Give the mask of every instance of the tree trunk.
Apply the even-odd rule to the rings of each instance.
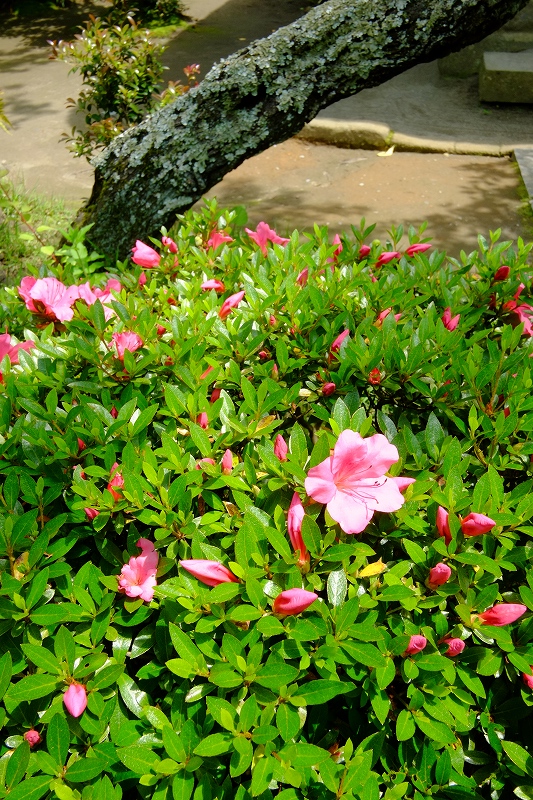
[[[170,227],[178,213],[182,213],[228,173],[251,156],[294,135],[325,106],[365,89],[376,86],[418,63],[428,61],[477,42],[512,18],[529,0],[327,0],[290,25],[279,29],[266,39],[257,40],[212,68],[199,86],[117,138],[93,162],[96,172],[92,194],[83,216],[83,223],[95,223],[89,237],[100,252],[125,256],[136,239],[156,235],[162,225]]]

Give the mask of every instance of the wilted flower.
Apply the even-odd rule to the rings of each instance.
[[[426,584],[430,590],[434,590],[448,581],[452,572],[449,566],[441,562],[432,568],[430,570]]]
[[[238,582],[238,579],[229,569],[219,562],[213,560],[193,559],[188,560],[182,560],[179,562],[182,567],[203,583],[213,587],[226,582]]]
[[[479,513],[469,513],[461,522],[461,528],[465,536],[477,536],[489,532],[496,524],[496,522],[487,516]]]
[[[289,242],[290,239],[278,236],[275,230],[271,229],[264,221],[258,223],[255,232],[245,227],[245,230],[253,241],[259,246],[263,255],[265,256],[267,252],[267,242],[277,243],[283,245]]]
[[[422,651],[426,647],[427,643],[426,637],[419,635],[412,635],[409,642],[408,646],[405,651],[403,655],[406,656],[412,655]]]
[[[87,694],[85,686],[77,683],[72,683],[64,694],[63,699],[64,704],[68,712],[74,717],[79,717],[84,711],[87,706]]]
[[[521,604],[507,603],[496,604],[496,605],[482,613],[478,615],[482,623],[498,627],[507,625],[512,623],[522,616],[527,610],[526,606]]]
[[[295,588],[283,591],[274,599],[272,608],[274,613],[286,616],[299,614],[308,608],[318,597],[315,593],[300,589]]]
[[[404,500],[395,481],[384,474],[399,458],[397,448],[389,443],[385,436],[379,434],[363,439],[360,434],[350,430],[344,430],[339,436],[332,455],[316,466],[311,468],[305,481],[305,488],[308,495],[318,502],[327,504],[328,513],[340,526],[345,533],[359,533],[364,530],[372,518],[375,511],[390,512],[398,510],[403,505]]]
[[[281,434],[277,434],[274,444],[274,455],[282,462],[287,461],[288,448],[287,444]]]
[[[126,349],[132,354],[143,346],[143,342],[140,336],[133,332],[128,331],[121,333],[114,333],[112,336],[112,340],[115,345],[117,352],[117,356],[122,362],[124,359],[124,354]]]
[[[25,302],[28,310],[51,321],[72,321],[74,311],[71,307],[79,297],[79,290],[77,286],[66,286],[60,281],[54,277],[49,277],[38,279],[28,276],[23,278],[18,289],[19,294]]]
[[[224,301],[219,311],[219,315],[220,319],[224,320],[231,312],[235,308],[240,304],[245,295],[245,291],[240,291],[240,292],[233,294]]]
[[[159,558],[153,543],[146,539],[142,538],[137,541],[137,547],[141,548],[141,555],[130,558],[128,564],[124,565],[118,579],[119,591],[123,592],[130,598],[139,598],[148,603],[153,599],[158,561]]]
[[[138,239],[134,248],[132,248],[132,258],[133,262],[145,268],[151,268],[158,267],[160,263],[161,257],[154,249]]]

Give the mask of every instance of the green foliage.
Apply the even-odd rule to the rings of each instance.
[[[118,263],[111,272],[123,287],[105,303],[73,303],[73,319],[63,321],[30,312],[15,289],[3,289],[1,315],[10,332],[36,343],[13,364],[4,356],[0,392],[0,699],[4,735],[0,757],[0,795],[11,798],[154,798],[319,800],[530,797],[533,793],[533,741],[528,719],[533,699],[521,676],[533,665],[532,476],[530,342],[514,313],[519,284],[531,285],[526,261],[532,247],[479,239],[479,251],[456,262],[433,250],[375,266],[383,247],[375,242],[364,258],[359,249],[373,229],[357,228],[336,255],[324,228],[307,237],[295,232],[286,246],[268,244],[265,255],[237,225],[241,212],[220,213],[212,203],[201,215],[187,214],[174,233],[177,250],[154,242],[163,256],[139,286],[140,266]],[[368,437],[381,431],[400,454],[390,472],[416,478],[397,513],[376,514],[360,535],[347,535],[303,489],[309,468],[322,462],[346,428]],[[160,558],[154,598],[148,601],[118,593],[117,576],[142,537],[155,544]],[[102,263],[80,238],[49,258],[39,275],[57,274],[67,284],[99,280],[91,270]],[[184,559],[219,560],[240,580],[209,588],[177,564]],[[311,562],[301,564],[287,534],[287,511],[295,490],[305,503],[303,538]],[[510,627],[482,626],[475,615],[500,602],[523,603],[529,611]],[[278,593],[297,588],[315,592],[320,598],[301,614],[283,617],[272,611]],[[497,523],[488,534],[465,538],[459,521],[471,511],[488,515]],[[78,718],[67,713],[61,695],[72,682],[86,686],[88,706]],[[225,282],[224,298],[245,290],[244,300],[222,320],[222,298],[200,285],[210,278]],[[143,345],[119,359],[111,335],[130,331]],[[429,570],[440,561],[451,566],[451,579],[433,591],[426,586]],[[448,509],[452,540],[447,546],[434,525],[438,506]],[[442,640],[451,636],[466,642],[462,654],[450,659]],[[236,239],[213,250],[207,243],[215,227]],[[448,331],[441,319],[446,308],[461,316],[457,330]],[[424,651],[405,656],[412,635],[427,637]],[[273,450],[277,433],[288,443],[287,461],[280,461]],[[107,487],[117,462],[124,483],[113,496]],[[31,749],[22,736],[31,728],[42,738]],[[492,280],[502,263],[511,267],[506,280]],[[233,452],[232,470],[220,469],[227,448]],[[331,345],[346,328],[350,334],[335,353]]]

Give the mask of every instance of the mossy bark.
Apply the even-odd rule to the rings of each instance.
[[[291,24],[241,50],[214,66],[199,86],[117,138],[93,163],[97,171],[92,195],[83,214],[83,223],[94,223],[90,238],[100,251],[124,256],[136,239],[156,235],[162,225],[170,226],[177,215],[187,209],[223,176],[251,156],[294,135],[323,108],[333,102],[383,82],[417,63],[428,61],[480,40],[512,18],[529,0],[328,0]]]

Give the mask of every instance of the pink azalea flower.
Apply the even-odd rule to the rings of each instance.
[[[290,239],[281,237],[272,229],[264,221],[259,222],[255,232],[245,227],[245,230],[249,236],[260,248],[263,255],[265,256],[267,252],[267,242],[277,243],[283,245],[289,242]]]
[[[300,589],[295,588],[283,591],[274,599],[272,608],[274,613],[286,616],[299,614],[308,608],[318,597],[315,593]]]
[[[223,282],[219,280],[215,279],[211,279],[206,281],[201,284],[201,289],[205,291],[213,290],[218,293],[223,293],[225,290],[225,286]]]
[[[533,336],[533,306],[524,303],[520,305],[515,304],[515,308],[509,309],[514,318],[512,322],[513,327],[517,327],[520,323],[524,325],[523,334],[526,335]],[[506,306],[515,301],[510,301],[510,303],[504,305]]]
[[[379,368],[373,368],[370,372],[368,378],[368,382],[372,385],[380,385],[382,377]]]
[[[235,308],[240,304],[245,295],[245,291],[240,291],[240,292],[233,294],[224,301],[219,311],[219,315],[220,319],[224,320],[231,312]]]
[[[363,244],[359,249],[359,254],[358,252],[359,257],[363,259],[367,257],[371,252],[371,247]]]
[[[446,329],[450,331],[454,331],[457,327],[460,319],[460,313],[453,317],[451,315],[451,308],[447,307],[442,315],[441,319]]]
[[[93,508],[87,507],[89,508],[84,508],[84,511],[89,521],[93,520],[98,516],[100,512],[97,510]]]
[[[509,266],[503,265],[495,272],[493,278],[493,282],[501,281],[505,280],[509,277],[511,270]]]
[[[230,449],[226,449],[226,450],[222,458],[221,464],[222,468],[222,473],[227,475],[231,473],[233,468],[233,454]]]
[[[206,457],[201,459],[196,463],[195,468],[197,470],[202,470],[204,464],[214,465],[216,464],[215,460],[209,457]]]
[[[411,257],[418,253],[422,253],[430,249],[432,245],[429,243],[417,243],[409,246],[405,251],[407,256]]]
[[[26,341],[16,344],[12,343],[10,334],[6,333],[0,335],[0,361],[7,355],[12,365],[13,364],[19,364],[19,349],[28,352],[36,345],[33,341]]]
[[[37,731],[32,728],[24,733],[23,737],[28,743],[31,748],[42,741],[41,737]]]
[[[348,329],[346,329],[340,333],[333,342],[330,348],[330,358],[334,358],[339,351],[343,341],[349,336],[350,332]]]
[[[206,378],[210,373],[214,371],[214,367],[210,365],[211,366],[208,366],[204,372],[200,375],[199,380],[202,380]]]
[[[160,263],[161,257],[154,249],[138,239],[134,248],[132,248],[132,258],[133,262],[145,268],[151,268],[158,267]]]
[[[87,446],[83,440],[77,436],[78,452],[79,453],[83,452],[86,448]]]
[[[383,321],[389,314],[392,310],[392,306],[379,313],[375,323],[376,327],[381,327]],[[396,321],[398,321],[403,314],[399,313],[394,315]]]
[[[489,532],[496,524],[496,522],[487,516],[477,513],[469,513],[461,522],[461,526],[464,536],[477,536]]]
[[[410,637],[410,641],[406,650],[403,655],[406,656],[413,655],[417,653],[422,651],[427,645],[427,640],[425,636],[419,635],[414,635]]]
[[[119,470],[119,465],[116,461],[111,468],[111,478],[107,486],[108,491],[112,494],[115,502],[122,500],[122,489],[124,486],[124,480],[122,474]]]
[[[142,288],[147,282],[147,277],[144,271],[140,273],[138,280],[138,286]]]
[[[523,681],[525,684],[529,689],[533,689],[533,668],[532,668],[529,674],[523,673],[522,672],[522,677]]]
[[[141,548],[141,555],[130,558],[128,564],[124,565],[118,579],[119,590],[131,598],[139,598],[146,602],[150,602],[154,595],[154,588],[157,584],[156,575],[159,557],[152,542],[144,538],[140,538],[137,542],[137,547]]]
[[[360,434],[350,430],[344,430],[339,436],[332,455],[316,466],[311,468],[305,481],[305,488],[308,495],[318,502],[327,504],[328,513],[340,526],[345,533],[359,533],[364,530],[372,518],[375,511],[388,512],[396,511],[403,505],[404,500],[395,481],[384,475],[390,466],[400,460],[397,448],[389,443],[385,436],[379,434],[363,439]]]
[[[200,412],[202,413],[198,414],[196,422],[203,429],[207,429],[209,426],[208,416],[206,412]]]
[[[451,541],[452,537],[449,525],[449,514],[447,510],[440,506],[439,506],[437,510],[436,519],[436,524],[438,532],[441,537],[444,537],[447,546]]]
[[[375,265],[376,268],[378,268],[389,263],[393,260],[401,257],[401,253],[397,251],[383,251],[380,255]]]
[[[277,320],[275,316],[274,315],[270,315],[269,318],[269,325],[273,327],[274,326],[277,324]]]
[[[336,384],[332,382],[327,382],[329,383],[325,383],[322,387],[322,394],[326,396],[328,396],[332,394],[336,391]]]
[[[337,262],[339,256],[343,249],[343,246],[339,234],[335,234],[333,241],[333,244],[337,245],[336,249],[334,250],[332,258],[327,258],[326,261],[333,264]]]
[[[522,616],[527,611],[527,607],[521,604],[505,603],[501,603],[494,606],[479,615],[481,623],[499,627],[512,623]]]
[[[408,487],[417,480],[413,478],[397,476],[391,478],[396,484],[400,492],[404,492]]]
[[[64,694],[63,699],[64,704],[68,712],[74,717],[79,717],[84,711],[87,705],[87,694],[85,686],[77,683],[72,683]]]
[[[267,360],[270,358],[270,354],[269,352],[265,350],[262,350],[258,352],[258,357],[262,360]]]
[[[86,302],[89,307],[99,300],[103,307],[105,320],[108,320],[114,316],[115,312],[109,305],[115,298],[112,296],[111,291],[120,292],[122,288],[120,282],[111,278],[103,289],[97,287],[91,288],[90,283],[87,282],[78,286],[79,294],[80,299]]]
[[[126,349],[132,354],[143,346],[143,341],[136,333],[129,331],[121,333],[114,333],[112,336],[112,340],[116,347],[117,352],[117,356],[122,362],[124,359],[124,353]]]
[[[307,267],[300,271],[296,279],[296,281],[299,285],[303,287],[307,284],[309,275],[309,271]]]
[[[170,253],[175,254],[177,253],[178,249],[176,242],[171,238],[167,236],[163,236],[161,242],[162,240],[162,245],[168,249]]]
[[[31,312],[39,315],[51,321],[71,321],[74,313],[71,307],[79,297],[79,291],[77,286],[66,286],[60,281],[54,277],[38,279],[28,276],[23,278],[18,288],[19,294],[25,302],[27,307]]]
[[[452,572],[449,566],[441,562],[432,568],[430,570],[426,584],[430,590],[434,590],[448,581]]]
[[[210,403],[215,403],[220,397],[221,393],[221,389],[220,388],[216,388],[212,391],[210,399]]]
[[[213,587],[225,582],[239,582],[237,577],[226,567],[218,561],[198,559],[191,559],[189,560],[183,560],[179,562],[181,566],[199,580],[209,586]]]
[[[303,505],[298,494],[294,493],[288,512],[288,517],[287,521],[289,537],[293,548],[295,552],[299,551],[299,557],[298,564],[304,565],[309,563],[309,556],[301,534],[302,524],[305,514]]]
[[[287,444],[281,434],[277,434],[274,444],[274,455],[282,462],[287,461],[288,448]]]
[[[458,638],[447,638],[443,640],[443,643],[448,645],[448,650],[443,654],[449,657],[453,657],[459,655],[463,651],[465,647],[465,643],[462,639]]]
[[[220,246],[225,243],[230,243],[235,240],[230,236],[220,232],[218,230],[214,230],[211,234],[207,241],[207,247],[216,250]]]

